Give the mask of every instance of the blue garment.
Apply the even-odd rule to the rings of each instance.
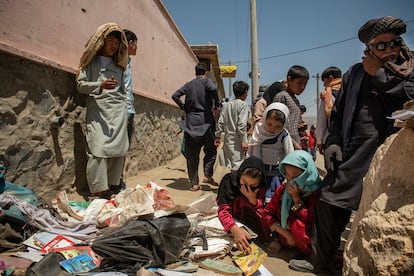
[[[127,96],[127,106],[128,114],[135,114],[134,100],[134,96],[132,90],[132,76],[131,63],[131,59],[132,58],[128,57],[128,61],[126,69],[124,73],[124,80],[125,88]]]
[[[299,168],[303,170],[302,174],[295,178],[290,180],[286,185],[293,185],[297,184],[298,188],[304,191],[304,196],[309,195],[320,187],[321,181],[319,173],[313,160],[311,155],[307,152],[303,150],[295,150],[286,156],[279,165],[279,169],[282,175],[286,178],[285,165],[291,165]],[[281,226],[286,229],[288,229],[287,221],[292,203],[291,195],[287,192],[286,188],[282,197],[281,218]]]
[[[265,201],[267,203],[269,203],[274,194],[276,190],[280,185],[282,176],[276,175],[274,176],[267,176],[265,177],[266,181]]]
[[[270,201],[274,194],[277,188],[285,178],[280,174],[279,169],[279,164],[274,165],[264,164],[265,168],[266,184],[266,190],[265,197],[266,203],[270,202]],[[275,137],[270,139],[265,140],[260,146],[260,154],[263,159],[263,156],[268,156],[271,150],[276,150],[277,161],[284,158],[287,153],[283,154],[280,153],[280,148],[284,147],[284,139],[290,135],[285,128]],[[276,154],[270,154],[270,155],[274,156]],[[264,150],[267,153],[263,154]],[[278,146],[274,144],[279,143]]]

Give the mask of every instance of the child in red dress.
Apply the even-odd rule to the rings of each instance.
[[[301,150],[296,150],[287,155],[279,165],[280,172],[286,179],[282,185],[278,187],[269,204],[267,204],[264,210],[264,218],[272,232],[278,233],[280,244],[285,247],[297,248],[301,254],[308,257],[311,251],[310,244],[311,228],[314,211],[314,202],[321,182],[318,171],[312,158],[308,152]]]

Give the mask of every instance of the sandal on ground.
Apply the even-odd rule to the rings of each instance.
[[[196,184],[195,185],[191,185],[193,186],[189,189],[192,191],[196,191],[200,190],[201,186],[200,188],[200,185]]]
[[[92,198],[99,198],[108,199],[108,200],[112,198],[114,195],[112,191],[108,189],[108,190],[103,191],[99,192],[93,193],[88,197]]]
[[[205,176],[203,180],[203,183],[207,183],[215,186],[218,186],[218,183],[216,182],[215,181],[211,176]]]

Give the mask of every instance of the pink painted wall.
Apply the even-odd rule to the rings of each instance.
[[[114,22],[125,28],[134,31],[138,37],[138,51],[136,56],[132,58],[133,80],[134,93],[159,101],[172,104],[171,94],[183,84],[194,77],[194,67],[197,62],[196,58],[160,0],[126,0],[120,1],[98,0],[40,0],[36,1],[28,0],[11,0],[2,2],[0,9],[0,50],[21,56],[53,66],[71,72],[75,73],[86,42],[100,24]]]

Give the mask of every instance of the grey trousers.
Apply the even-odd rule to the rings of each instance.
[[[90,192],[93,193],[101,192],[109,189],[109,185],[119,185],[121,175],[123,170],[124,160],[124,156],[121,157],[105,158],[96,157],[87,152],[88,161],[87,162],[87,180]]]

